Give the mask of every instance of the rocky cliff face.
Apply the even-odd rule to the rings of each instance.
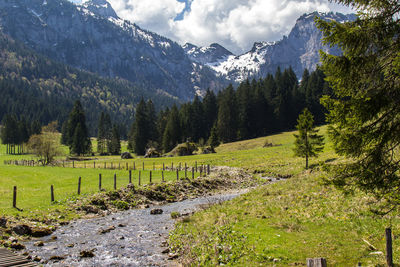
[[[277,42],[257,42],[249,52],[238,56],[228,55],[222,61],[220,56],[216,61],[214,56],[209,55],[198,60],[194,51],[201,51],[205,50],[209,52],[216,51],[205,48],[189,47],[185,48],[186,52],[192,60],[198,61],[210,67],[222,76],[232,81],[240,82],[248,78],[259,78],[264,77],[268,73],[274,73],[279,65],[282,69],[287,68],[291,66],[299,78],[301,77],[304,69],[314,70],[320,61],[319,58],[319,49],[334,55],[341,53],[337,47],[330,47],[322,45],[322,32],[316,28],[314,21],[315,16],[321,17],[326,20],[335,20],[341,22],[355,19],[355,15],[345,15],[338,13],[322,13],[314,12],[314,13],[303,15],[296,22],[294,27],[288,36]]]
[[[224,85],[222,79],[216,79],[215,72],[208,67],[195,65],[188,57],[180,45],[166,38],[145,30],[130,22],[118,18],[109,4],[104,0],[92,0],[81,6],[77,6],[65,0],[0,0],[0,26],[4,32],[14,38],[23,42],[34,50],[66,64],[106,76],[113,77],[119,76],[131,81],[140,86],[145,87],[157,88],[185,100],[191,99],[194,95],[209,87],[216,88]]]

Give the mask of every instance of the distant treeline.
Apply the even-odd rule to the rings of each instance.
[[[40,134],[42,128],[40,122],[36,120],[37,121],[29,122],[23,117],[20,119],[13,115],[6,115],[3,119],[2,126],[0,129],[0,136],[2,143],[6,145],[6,154],[19,154],[24,153],[24,144],[26,144],[31,136],[36,134]]]
[[[181,105],[178,109],[176,105],[161,111],[157,116],[152,102],[141,101],[136,108],[135,119],[129,134],[129,148],[141,156],[145,152],[146,147],[155,146],[166,152],[170,151],[176,144],[187,141],[206,143],[210,136],[216,137],[222,142],[229,142],[254,138],[282,131],[294,129],[299,114],[306,107],[313,113],[316,123],[321,124],[325,122],[324,109],[319,102],[320,97],[325,94],[331,94],[331,90],[325,81],[323,72],[319,69],[310,74],[306,69],[300,82],[291,68],[281,71],[279,67],[274,75],[270,74],[264,79],[241,82],[236,91],[233,86],[229,86],[216,95],[208,89],[203,99],[196,97],[192,102]]]

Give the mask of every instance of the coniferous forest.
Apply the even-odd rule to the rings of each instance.
[[[118,125],[128,125],[133,119],[135,107],[142,97],[146,99],[152,98],[159,108],[168,106],[177,101],[170,97],[159,93],[152,89],[148,88],[144,85],[135,85],[125,80],[117,78],[104,78],[97,75],[58,63],[32,51],[23,45],[0,32],[0,122],[8,115],[18,115],[18,119],[25,119],[29,122],[39,121],[42,126],[57,120],[60,127],[66,121],[75,101],[79,99],[86,113],[89,134],[94,137],[97,132],[97,124],[102,111],[109,113],[113,121]],[[121,134],[126,137],[126,131]]]
[[[236,90],[231,85],[216,94],[208,90],[203,98],[196,96],[192,102],[183,104],[179,107],[175,105],[162,111],[156,115],[153,103],[149,100],[147,104],[143,99],[136,108],[135,121],[131,127],[129,135],[129,149],[140,155],[144,154],[146,147],[156,146],[165,152],[169,152],[179,143],[188,141],[205,144],[209,139],[214,128],[213,141],[217,138],[221,142],[229,142],[254,138],[283,131],[294,129],[298,117],[302,110],[307,107],[314,116],[316,124],[323,124],[325,120],[324,109],[319,100],[322,95],[331,95],[331,90],[325,81],[323,72],[319,69],[311,73],[306,69],[300,82],[291,68],[282,70],[279,67],[274,75],[270,74],[264,79],[242,82]]]

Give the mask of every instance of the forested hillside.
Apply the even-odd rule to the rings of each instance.
[[[232,84],[217,94],[208,90],[202,100],[198,96],[191,102],[165,109],[158,114],[158,120],[151,103],[140,102],[136,111],[136,122],[132,125],[130,135],[130,147],[138,154],[143,154],[146,144],[152,145],[156,144],[165,152],[169,151],[180,142],[191,141],[202,144],[208,140],[209,144],[217,142],[223,143],[260,137],[273,133],[294,129],[298,117],[302,110],[307,107],[313,115],[317,124],[323,124],[325,120],[325,110],[319,101],[322,95],[331,95],[331,89],[324,79],[324,73],[319,69],[311,73],[306,68],[300,82],[291,67],[282,71],[279,67],[274,75],[269,74],[263,79],[242,82],[235,91]],[[134,147],[141,147],[139,150]]]
[[[175,100],[164,92],[154,90],[150,88],[139,88],[122,79],[108,79],[55,62],[28,49],[23,45],[0,32],[0,121],[7,114],[13,113],[30,121],[38,120],[44,125],[54,120],[58,120],[60,125],[65,121],[75,100],[80,99],[85,109],[89,129],[92,135],[96,134],[98,119],[102,111],[108,112],[116,123],[126,125],[133,121],[135,105],[139,102],[141,98],[147,99],[151,98],[158,108],[172,104]]]

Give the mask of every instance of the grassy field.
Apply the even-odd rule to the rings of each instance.
[[[66,200],[76,198],[78,176],[82,176],[82,195],[90,194],[98,191],[98,174],[102,172],[104,188],[111,190],[113,185],[113,174],[117,174],[119,188],[128,183],[128,172],[124,170],[111,170],[97,169],[104,164],[125,167],[127,162],[132,169],[134,163],[137,169],[142,169],[143,162],[146,170],[142,175],[148,183],[148,171],[154,167],[160,170],[163,166],[175,166],[210,164],[214,166],[225,166],[240,167],[259,176],[289,177],[289,179],[257,189],[232,201],[211,207],[179,222],[170,239],[171,246],[183,255],[182,259],[186,264],[211,266],[222,264],[240,266],[267,266],[276,265],[283,266],[304,265],[307,257],[326,257],[330,266],[356,266],[359,261],[364,266],[382,266],[384,262],[384,231],[385,227],[391,226],[394,233],[394,253],[396,263],[400,262],[400,244],[399,240],[400,226],[399,212],[394,212],[384,217],[375,216],[369,209],[373,199],[361,193],[346,196],[332,187],[323,184],[322,180],[327,174],[323,172],[321,166],[326,163],[334,162],[337,157],[327,137],[324,152],[316,159],[310,160],[311,170],[304,171],[304,159],[293,157],[293,131],[246,141],[224,144],[218,147],[216,154],[151,159],[137,158],[125,161],[115,156],[102,157],[94,156],[85,163],[87,168],[83,168],[83,162],[76,162],[76,168],[4,166],[3,159],[31,159],[30,155],[12,156],[4,154],[4,147],[0,147],[0,214],[32,217],[51,213],[55,210],[63,212],[66,207]],[[18,185],[18,206],[25,211],[21,212],[11,208],[12,185]],[[50,204],[50,184],[55,185],[56,203]],[[153,181],[158,182],[161,176],[159,170],[153,174]],[[176,174],[172,171],[165,179],[176,180]],[[319,129],[326,135],[326,126]],[[136,185],[138,172],[133,174]],[[67,218],[73,218],[74,214],[65,214]],[[95,161],[96,169],[92,168]]]
[[[359,192],[346,196],[333,187],[326,185],[322,182],[326,175],[320,168],[324,162],[331,162],[337,158],[328,139],[323,153],[319,158],[312,161],[312,170],[304,171],[304,159],[293,158],[293,137],[291,132],[273,136],[223,145],[219,149],[220,155],[214,155],[214,162],[221,162],[221,155],[226,155],[225,161],[226,165],[243,167],[267,175],[288,176],[292,178],[257,189],[232,201],[211,207],[179,222],[170,237],[171,247],[182,255],[182,259],[185,264],[207,266],[221,265],[248,266],[286,266],[305,265],[306,258],[323,257],[327,259],[329,266],[356,266],[360,262],[364,266],[385,266],[385,244],[384,235],[386,227],[391,227],[394,234],[394,255],[396,264],[400,262],[400,242],[398,237],[400,232],[400,219],[398,211],[383,217],[376,216],[369,210],[374,199]],[[276,147],[260,148],[266,140],[270,143],[281,145]],[[327,128],[322,128],[321,132],[325,133]]]

